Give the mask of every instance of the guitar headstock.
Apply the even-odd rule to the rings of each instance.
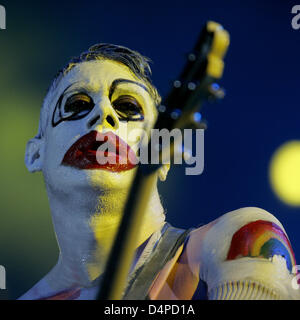
[[[229,46],[229,34],[219,23],[208,21],[201,32],[197,42],[193,50],[188,54],[186,64],[178,79],[173,82],[173,86],[169,94],[158,107],[160,113],[155,128],[160,129],[165,128],[169,130],[176,128],[184,129],[190,127],[201,127],[201,116],[199,112],[202,103],[206,100],[222,99],[224,96],[224,92],[218,84],[218,80],[223,76],[224,63],[223,59]]]

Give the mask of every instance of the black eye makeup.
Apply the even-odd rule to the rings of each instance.
[[[73,84],[64,90],[55,107],[52,118],[52,126],[54,127],[64,121],[69,121],[81,119],[88,115],[95,106],[93,99],[87,94],[85,89],[79,89],[77,93],[66,93],[67,91]],[[120,121],[144,121],[144,110],[138,100],[135,96],[121,91],[117,97],[113,99],[113,94],[118,84],[123,83],[132,83],[141,87],[147,91],[147,88],[137,82],[125,79],[116,79],[112,84],[110,88],[109,97],[112,106]]]
[[[140,121],[144,120],[144,114],[143,109],[135,98],[129,95],[121,95],[111,103],[118,116],[121,122],[122,121]]]
[[[86,116],[94,107],[94,103],[92,98],[88,94],[84,93],[76,93],[67,98],[66,102],[63,105],[64,96],[62,95],[58,101],[53,114],[52,123],[53,127],[57,126],[57,125],[63,121],[77,120],[82,118]]]

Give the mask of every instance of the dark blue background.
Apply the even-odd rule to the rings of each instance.
[[[283,224],[290,238],[297,258],[300,259],[300,208],[292,208],[279,201],[271,190],[268,178],[269,162],[274,151],[285,141],[300,138],[299,80],[300,32],[291,28],[291,9],[295,2],[286,0],[244,1],[215,0],[205,1],[92,1],[61,1],[35,2],[31,1],[21,2],[2,1],[7,10],[7,34],[1,33],[0,37],[11,37],[22,28],[24,35],[20,41],[20,51],[11,53],[11,59],[21,59],[23,49],[27,54],[22,66],[31,75],[23,84],[29,88],[39,88],[43,94],[57,70],[70,59],[96,42],[106,42],[124,45],[141,52],[152,59],[153,81],[163,95],[167,92],[171,81],[176,78],[185,61],[185,54],[192,48],[205,21],[212,20],[219,22],[230,32],[231,44],[226,59],[225,73],[221,83],[227,90],[226,98],[221,103],[204,106],[203,115],[208,121],[209,127],[205,134],[205,170],[201,176],[185,176],[183,168],[172,168],[167,181],[160,186],[168,221],[176,226],[189,227],[208,222],[229,211],[246,206],[258,206],[274,214]]]

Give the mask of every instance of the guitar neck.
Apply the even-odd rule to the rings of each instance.
[[[174,81],[171,91],[158,108],[160,112],[156,123],[153,129],[164,129],[171,130],[174,128],[183,128],[191,125],[192,120],[195,110],[198,110],[202,103],[210,97],[217,98],[222,96],[222,90],[213,83],[222,76],[223,68],[223,58],[229,44],[229,35],[219,24],[212,22],[208,22],[201,33],[196,45],[192,52],[188,57],[188,60],[178,80]],[[139,233],[152,191],[157,182],[157,169],[161,166],[163,156],[162,155],[164,150],[160,150],[160,162],[156,165],[151,165],[139,164],[136,171],[125,207],[122,220],[108,259],[97,300],[117,300],[121,299],[128,275],[134,256]],[[148,148],[148,155],[150,155],[151,149],[151,141],[149,141]]]
[[[157,175],[156,171],[150,173],[145,175],[145,171],[139,166],[136,172],[125,208],[119,229],[115,240],[106,267],[97,300],[117,300],[121,299],[125,285],[127,276],[129,272],[135,253],[138,234],[143,221],[143,214],[147,208],[151,192],[155,186],[157,181]]]

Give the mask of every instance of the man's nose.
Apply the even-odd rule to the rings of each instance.
[[[87,120],[87,128],[90,129],[100,125],[101,126],[106,129],[112,129],[117,130],[119,127],[119,120],[117,115],[113,108],[109,99],[107,98],[103,98],[102,100],[97,103],[96,103],[92,112]]]

